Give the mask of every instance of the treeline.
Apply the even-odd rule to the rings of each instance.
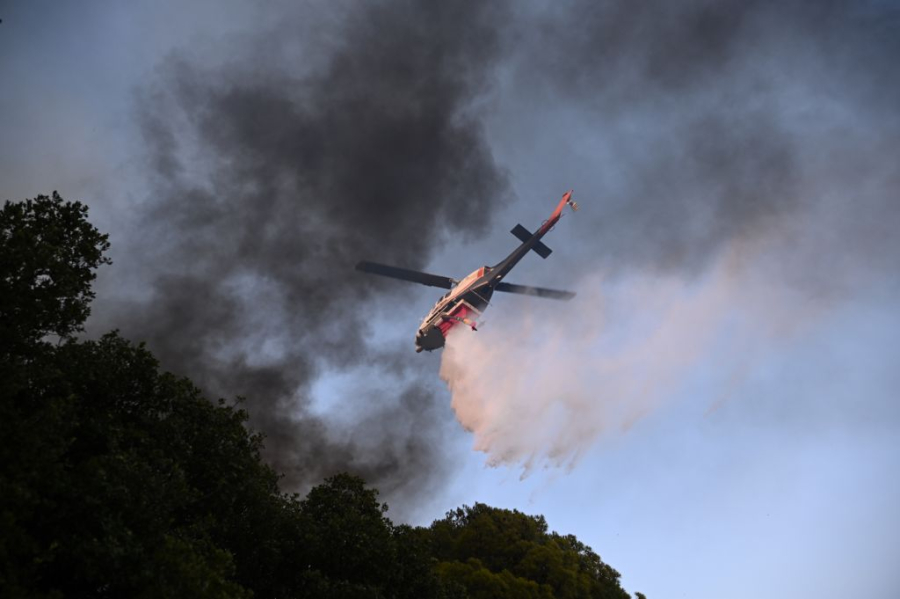
[[[279,492],[277,474],[259,458],[263,439],[246,428],[247,414],[238,405],[209,402],[189,380],[161,371],[151,352],[112,333],[92,342],[75,339],[89,313],[95,270],[104,263],[109,241],[87,221],[87,208],[54,195],[6,205],[0,214],[0,556],[0,597],[130,597],[539,598],[627,598],[618,573],[574,537],[549,532],[544,519],[480,504],[460,508],[425,529],[393,524],[385,515],[387,508],[361,479],[344,473],[325,480],[304,498]]]

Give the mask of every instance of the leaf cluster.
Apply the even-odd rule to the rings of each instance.
[[[109,247],[108,236],[100,233],[87,219],[87,207],[81,203],[64,201],[55,190],[51,196],[40,196],[17,203],[7,201],[0,212],[0,337],[0,350],[10,351],[8,344],[14,341],[33,343],[50,333],[64,338],[80,330],[90,311],[89,305],[94,296],[91,286],[97,266],[111,262],[103,254]]]
[[[616,599],[630,597],[619,585],[619,573],[602,561],[598,555],[572,535],[561,535],[549,531],[544,516],[529,516],[515,510],[500,509],[477,503],[447,513],[446,518],[434,522],[430,528],[433,555],[438,562],[437,568],[443,580],[456,582],[465,587],[469,597],[523,597],[567,599],[585,598]]]

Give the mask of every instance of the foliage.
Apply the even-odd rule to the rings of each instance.
[[[361,479],[345,474],[340,474],[326,480],[324,484],[314,488],[302,502],[302,536],[305,546],[314,549],[307,558],[312,567],[331,579],[342,579],[351,584],[362,584],[380,587],[388,582],[392,565],[396,558],[395,549],[391,540],[391,522],[384,516],[387,506],[378,502],[376,489],[366,489]]]
[[[111,334],[96,342],[70,343],[44,351],[40,358],[27,366],[30,375],[15,388],[5,387],[0,426],[2,442],[0,485],[9,490],[0,500],[4,564],[8,567],[1,582],[10,591],[36,590],[46,595],[146,596],[178,596],[184,593],[205,597],[245,596],[233,580],[234,562],[226,544],[237,521],[230,519],[227,504],[241,502],[254,511],[272,512],[262,500],[275,489],[275,475],[258,462],[259,439],[246,435],[243,412],[208,403],[188,381],[158,372],[156,362],[147,351]]]
[[[602,561],[599,556],[573,536],[547,532],[547,524],[542,516],[533,516],[476,503],[473,507],[465,506],[448,513],[444,519],[434,522],[431,527],[433,554],[439,562],[438,570],[444,580],[452,580],[465,586],[471,597],[506,596],[553,597],[558,599],[581,598],[627,598],[628,594],[619,585],[619,573]]]
[[[245,548],[250,539],[239,534],[247,522],[235,512],[242,509],[255,518],[277,521],[287,502],[278,494],[276,475],[259,461],[260,438],[247,433],[245,412],[209,403],[189,381],[160,372],[152,354],[112,333],[97,341],[75,342],[70,336],[81,328],[89,311],[95,267],[110,262],[103,255],[109,243],[86,219],[87,208],[52,194],[17,204],[7,202],[0,214],[0,257],[0,314],[3,336],[0,357],[0,489],[0,596],[167,596],[242,597],[251,595],[243,585],[249,560],[235,560],[236,552],[259,553]],[[61,343],[53,346],[42,339],[50,333],[59,336]]]
[[[66,337],[80,330],[89,313],[89,304],[95,295],[90,286],[95,277],[94,270],[100,265],[111,261],[102,255],[109,247],[108,236],[101,233],[86,220],[87,207],[80,203],[64,201],[56,191],[50,196],[41,196],[18,203],[6,202],[0,214],[0,348],[9,352],[8,343],[19,340],[32,343],[49,334]]]
[[[456,510],[426,529],[392,524],[376,491],[349,474],[337,474],[311,490],[305,499],[279,492],[277,475],[259,458],[263,439],[247,430],[247,414],[236,405],[209,402],[189,380],[163,372],[149,350],[111,333],[91,342],[73,339],[88,314],[94,268],[109,261],[102,255],[109,243],[87,222],[85,206],[64,202],[56,193],[19,204],[6,203],[0,216],[0,314],[3,336],[0,354],[0,585],[1,597],[177,597],[224,598],[269,597],[477,599],[483,597],[627,598],[618,584],[618,573],[574,537],[548,533],[545,519],[478,504]],[[43,340],[49,333],[60,337],[56,345]]]

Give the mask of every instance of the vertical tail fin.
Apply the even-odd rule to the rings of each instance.
[[[573,190],[568,190],[563,196],[556,208],[550,217],[542,226],[539,230],[540,234],[544,234],[558,222],[561,216],[563,208],[568,204],[576,211],[578,208],[577,203],[572,198]]]

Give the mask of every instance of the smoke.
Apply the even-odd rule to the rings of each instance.
[[[133,278],[117,304],[105,306],[107,324],[121,328],[129,337],[146,341],[165,367],[190,377],[213,395],[245,397],[252,426],[265,434],[265,456],[283,476],[284,489],[302,491],[334,472],[350,469],[405,506],[414,505],[450,467],[440,447],[444,433],[438,403],[427,380],[410,360],[414,322],[408,344],[388,350],[373,340],[387,303],[403,306],[410,288],[357,274],[352,266],[364,258],[420,269],[446,238],[476,236],[487,230],[493,211],[508,197],[505,173],[494,161],[473,105],[486,91],[501,43],[493,26],[502,11],[473,2],[424,5],[394,1],[324,13],[287,10],[275,29],[234,40],[221,64],[210,66],[184,53],[170,57],[139,94],[139,112],[153,192],[143,204],[141,228],[119,262]],[[312,385],[336,369],[377,371],[372,383],[336,400],[340,421],[316,410]],[[379,380],[386,376],[392,380],[387,391]]]
[[[552,128],[556,119],[567,129],[562,158],[549,166],[580,180],[566,184],[600,205],[587,216],[593,242],[577,257],[580,271],[663,271],[695,276],[709,268],[734,240],[751,239],[813,218],[827,220],[826,229],[840,227],[841,249],[855,254],[854,263],[863,263],[889,245],[892,259],[900,254],[900,244],[866,216],[876,213],[896,224],[896,171],[888,157],[898,147],[900,80],[892,74],[900,54],[898,7],[882,2],[716,2],[697,0],[685,3],[649,2],[585,2],[564,10],[557,7],[535,12],[520,35],[539,40],[516,58],[509,97],[529,96],[529,104],[514,102],[506,107],[514,122],[524,120],[519,111],[542,111]],[[865,212],[850,208],[850,203],[866,204]]]
[[[893,281],[900,253],[897,155],[900,145],[897,8],[880,2],[581,2],[567,5],[454,3],[428,6],[405,2],[273,8],[265,31],[242,35],[215,49],[171,56],[139,93],[139,121],[144,138],[150,186],[132,242],[116,256],[120,301],[94,313],[136,339],[145,339],[167,367],[194,379],[214,395],[246,395],[253,426],[267,434],[267,457],[284,476],[285,488],[301,490],[336,470],[355,470],[389,495],[413,503],[447,473],[453,460],[444,455],[443,395],[435,395],[426,362],[412,360],[406,345],[379,344],[377,337],[407,316],[408,287],[351,272],[360,258],[423,269],[446,242],[455,249],[490,232],[493,217],[516,189],[523,200],[574,187],[584,210],[561,226],[547,280],[534,278],[524,263],[515,276],[518,282],[575,287],[580,296],[562,312],[546,307],[492,309],[485,330],[451,339],[441,369],[453,388],[453,408],[492,462],[572,464],[605,431],[620,430],[671,398],[728,336],[731,357],[710,396],[721,397],[753,363],[739,356],[775,346],[832,307]],[[322,382],[337,371],[355,374],[357,382],[342,397],[323,397]]]
[[[826,322],[831,311],[877,292],[896,293],[900,216],[896,159],[900,151],[900,80],[890,74],[900,58],[898,9],[881,3],[697,2],[583,3],[574,8],[537,10],[523,26],[522,37],[542,40],[516,57],[510,88],[531,91],[527,104],[514,99],[504,108],[519,121],[524,111],[544,111],[549,126],[581,123],[578,138],[548,136],[537,144],[562,155],[547,167],[570,173],[583,212],[560,225],[547,241],[558,250],[552,257],[554,281],[579,292],[576,300],[560,307],[499,297],[479,332],[460,330],[450,338],[440,366],[459,422],[474,435],[474,448],[487,454],[488,464],[521,464],[526,474],[542,464],[571,468],[602,434],[617,434],[689,389],[702,393],[710,410],[726,399],[767,355]],[[500,116],[495,129],[512,139],[512,127]],[[524,280],[515,282],[543,284],[547,279]]]
[[[441,375],[452,393],[452,406],[460,423],[474,434],[474,448],[487,454],[488,464],[523,466],[523,477],[538,467],[554,466],[571,469],[602,434],[618,435],[680,393],[702,369],[711,410],[743,379],[763,350],[808,328],[818,318],[814,312],[798,318],[797,297],[791,290],[771,285],[760,272],[747,272],[734,250],[725,253],[704,276],[692,281],[674,275],[636,275],[616,280],[590,278],[577,285],[578,297],[564,306],[549,306],[536,300],[490,318],[476,333],[467,328],[453,331],[442,358]]]

